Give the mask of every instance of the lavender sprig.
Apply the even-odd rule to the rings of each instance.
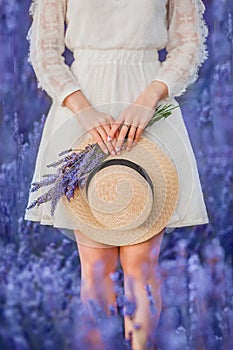
[[[167,104],[163,106],[160,105],[156,107],[155,112],[153,116],[149,122],[146,127],[150,127],[151,126],[157,121],[158,121],[163,118],[165,119],[171,115],[173,110],[180,106],[179,105]]]
[[[32,186],[30,192],[34,192],[45,186],[54,185],[48,191],[40,196],[27,207],[28,210],[47,202],[51,202],[51,214],[53,217],[58,201],[65,195],[69,202],[74,195],[75,190],[84,187],[89,173],[105,159],[108,157],[101,149],[97,143],[89,144],[83,149],[70,148],[59,153],[60,157],[64,156],[64,157],[55,162],[47,165],[48,168],[57,168],[56,173],[42,175],[43,179],[40,181],[32,183]],[[171,115],[173,110],[179,105],[167,104],[166,105],[157,107],[153,116],[146,127],[149,127],[162,118],[166,118]]]

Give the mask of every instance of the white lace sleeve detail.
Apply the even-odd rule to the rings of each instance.
[[[162,64],[156,76],[153,80],[159,80],[167,84],[169,94],[166,100],[173,97],[182,95],[190,84],[196,81],[199,69],[208,56],[206,41],[208,34],[208,28],[203,17],[205,10],[205,6],[201,0],[168,0],[168,39],[166,47],[167,51],[167,55],[166,59]]]
[[[61,105],[66,97],[73,92],[81,89],[76,78],[72,73],[69,66],[65,62],[64,57],[61,55],[65,52],[64,35],[64,22],[66,7],[66,0],[38,0],[32,2],[29,11],[33,18],[32,24],[27,35],[30,44],[29,57],[29,61],[33,67],[39,83],[38,86],[42,88],[55,100]]]

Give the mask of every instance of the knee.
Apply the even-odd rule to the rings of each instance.
[[[92,281],[100,284],[102,279],[106,279],[110,274],[112,272],[116,269],[118,261],[118,248],[96,248],[90,247],[83,245],[78,245],[79,256],[81,268],[81,276],[82,280]]]
[[[121,263],[124,274],[126,278],[128,277],[139,280],[143,281],[145,283],[149,280],[155,275],[157,268],[158,262],[158,258],[150,254],[146,256],[137,255],[129,257],[122,254],[121,257]]]
[[[117,260],[111,261],[104,259],[98,259],[100,260],[95,260],[85,261],[81,266],[81,270],[82,278],[87,281],[87,282],[97,284],[102,282],[100,281],[110,278],[110,274],[114,272],[116,270],[117,264]]]
[[[164,233],[164,228],[161,232],[149,240],[140,244],[133,246],[123,247],[120,250],[120,259],[121,263],[125,276],[131,276],[131,277],[141,281],[146,282],[152,278],[157,278],[158,264],[160,249],[161,244]]]

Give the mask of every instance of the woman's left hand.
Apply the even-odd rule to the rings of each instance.
[[[121,150],[125,139],[127,134],[126,150],[129,151],[134,144],[134,145],[138,142],[143,131],[154,114],[154,110],[152,110],[136,103],[132,103],[125,109],[121,112],[115,122],[111,123],[111,130],[108,135],[113,139],[116,132],[119,130],[119,133],[115,147],[117,154],[120,154],[120,150]]]
[[[132,147],[137,144],[143,131],[151,119],[155,112],[155,109],[160,99],[167,95],[167,89],[165,84],[157,81],[153,81],[143,92],[137,99],[134,103],[131,104],[121,112],[115,122],[111,123],[111,130],[108,136],[108,140],[112,140],[119,129],[121,127],[117,140],[115,147],[117,154],[120,154],[126,135],[127,135],[126,151],[130,151]]]

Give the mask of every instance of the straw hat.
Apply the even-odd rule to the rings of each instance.
[[[165,227],[174,212],[178,199],[179,185],[177,169],[171,157],[157,144],[142,135],[137,145],[128,152],[124,149],[120,155],[114,156],[110,155],[98,166],[89,174],[84,188],[76,190],[73,198],[69,202],[64,195],[63,200],[71,211],[77,223],[77,228],[84,234],[93,240],[106,244],[119,246],[137,244],[145,241],[157,234]],[[81,147],[94,142],[93,138],[89,138]]]

